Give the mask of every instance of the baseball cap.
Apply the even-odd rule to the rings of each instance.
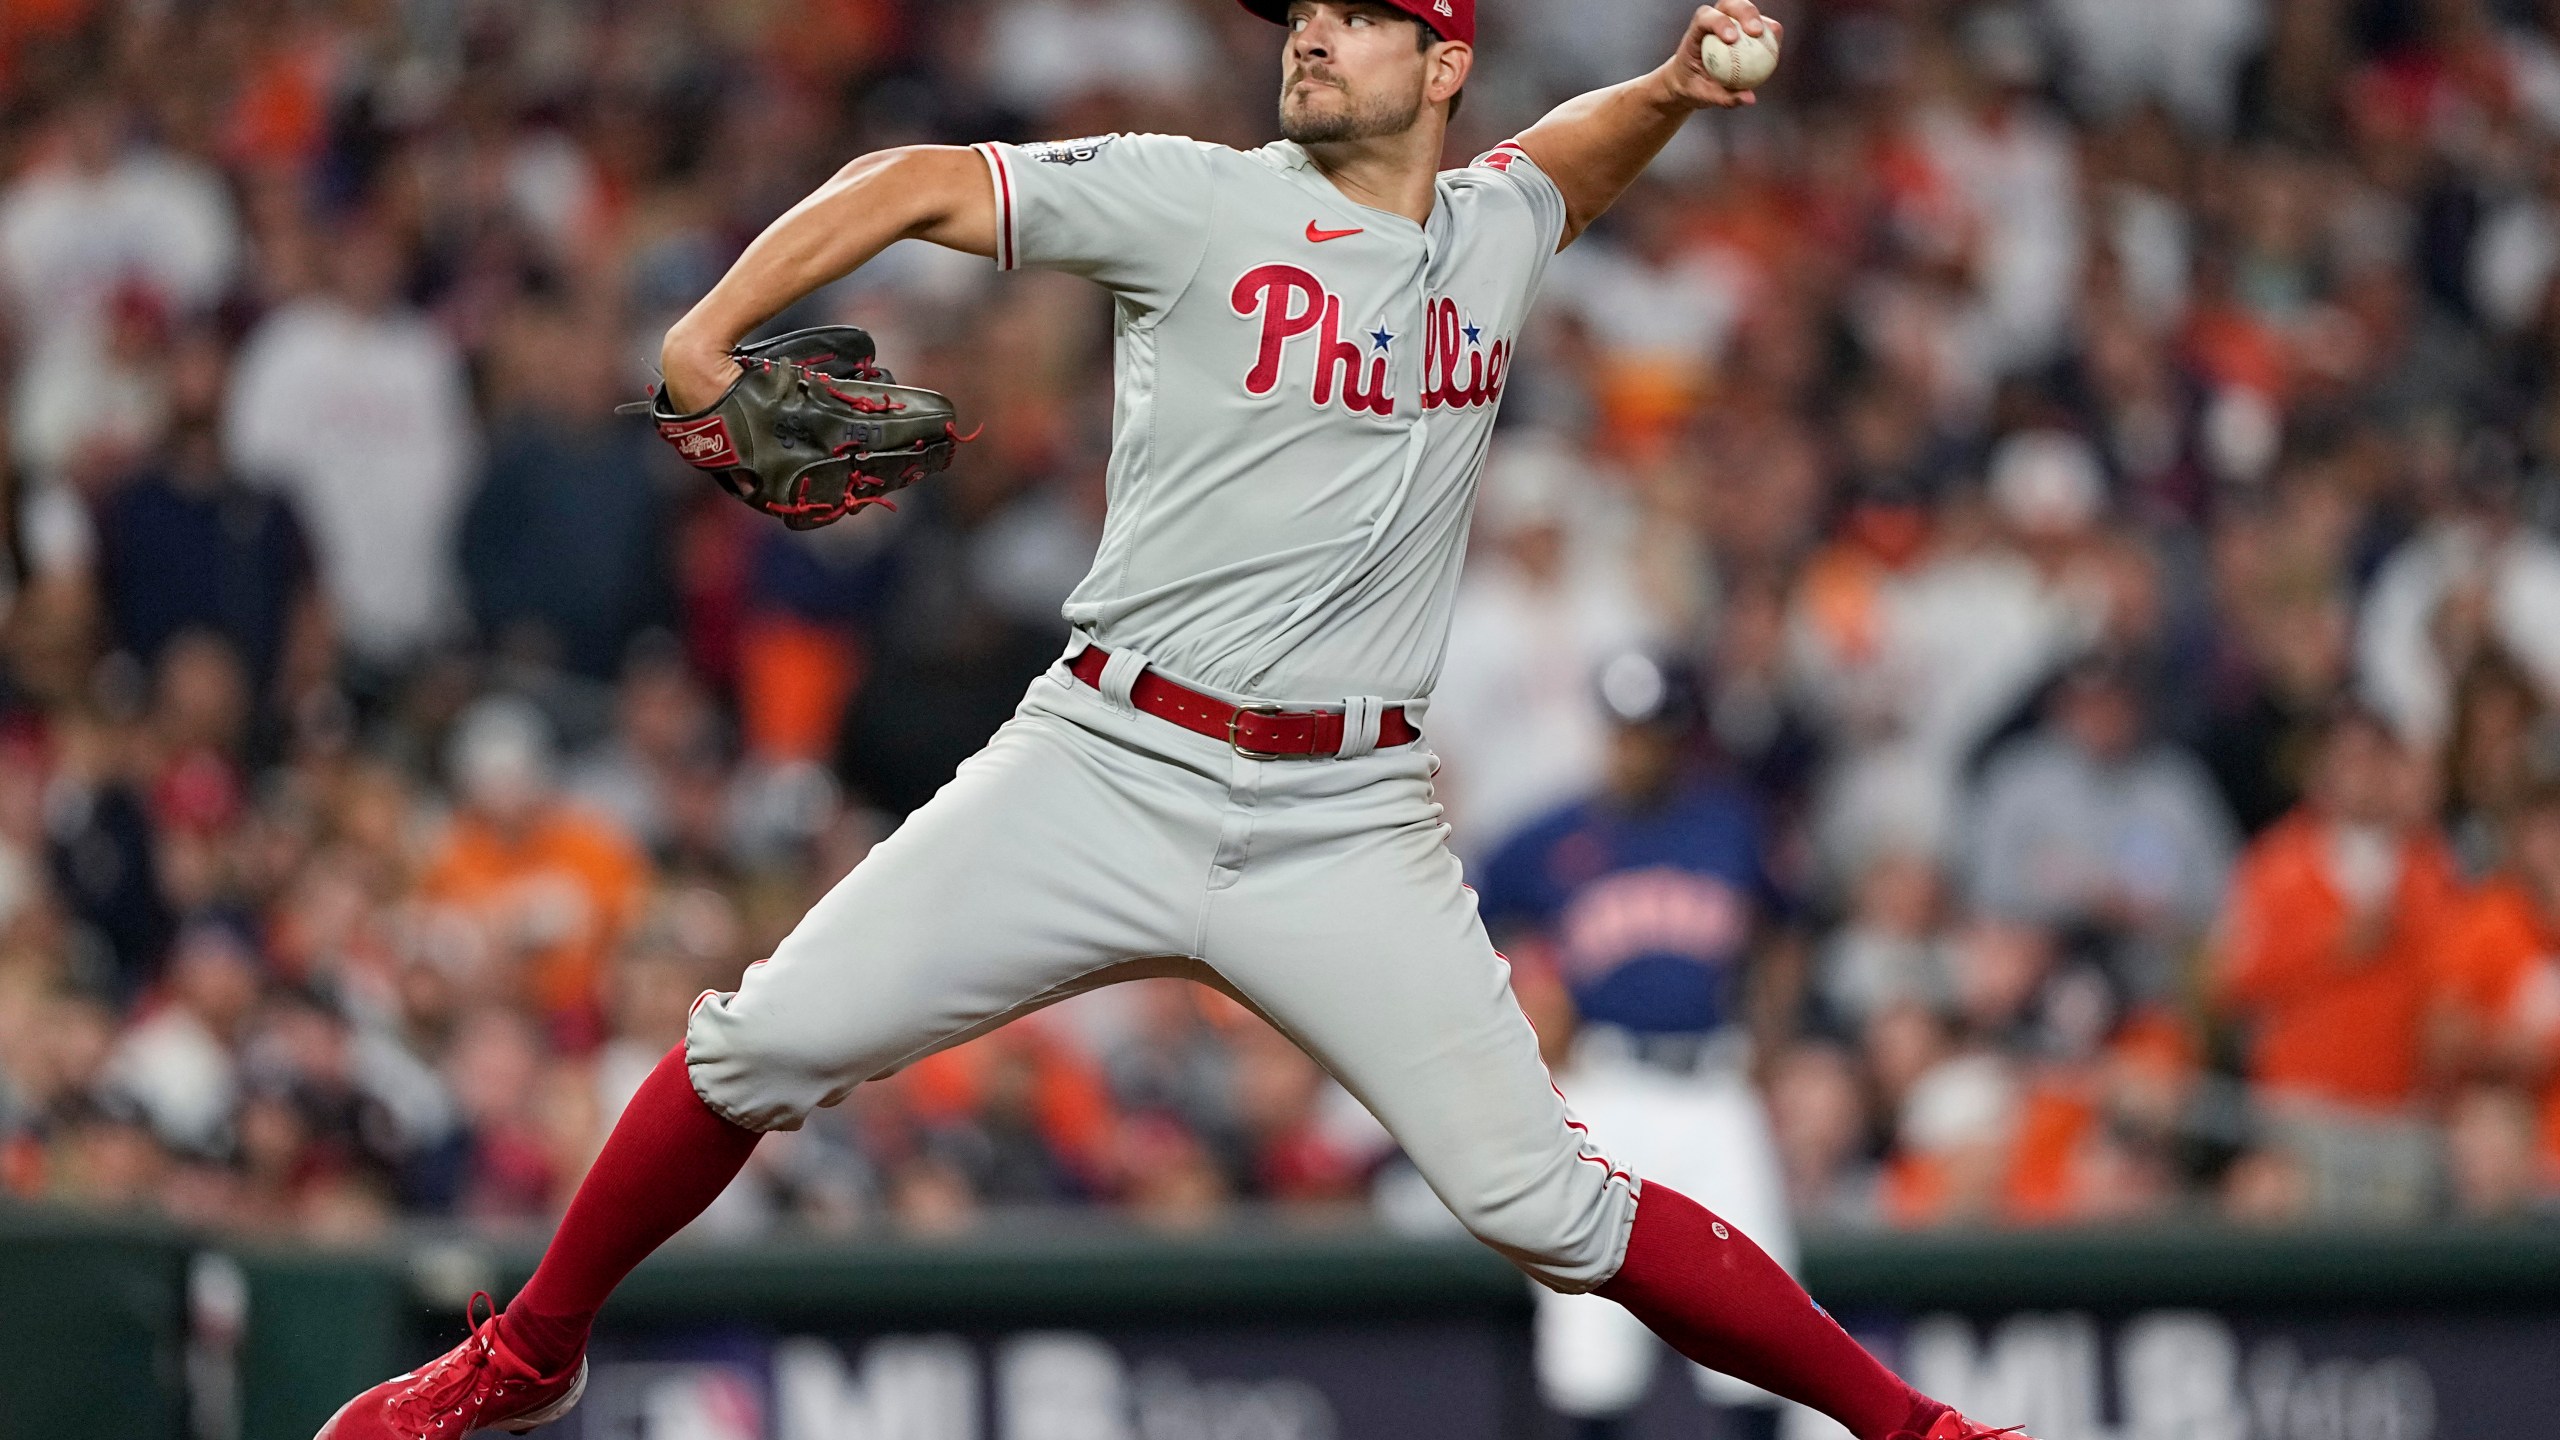
[[[1474,44],[1476,0],[1374,0],[1379,3],[1408,14],[1431,28],[1444,40]],[[1238,0],[1243,8],[1267,20],[1286,24],[1289,0]]]
[[[2001,441],[1990,457],[1987,490],[1993,509],[2005,521],[2023,531],[2039,534],[2076,534],[2087,530],[2101,517],[2106,501],[2106,482],[2099,458],[2087,440],[2065,430],[2041,429],[2019,432]]]
[[[1603,663],[1596,674],[1598,697],[1607,716],[1618,724],[1685,730],[1697,724],[1704,715],[1703,685],[1695,669],[1686,662],[1639,649],[1620,652]]]

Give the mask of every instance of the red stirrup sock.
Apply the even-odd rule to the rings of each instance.
[[[594,1318],[609,1294],[640,1261],[707,1208],[741,1170],[761,1136],[714,1115],[691,1087],[682,1043],[665,1056],[636,1092],[580,1185],[534,1275],[501,1315],[499,1332],[509,1349],[544,1375],[557,1374],[583,1354]]]
[[[1886,1440],[1901,1432],[1921,1435],[1945,1408],[1910,1388],[1859,1345],[1754,1242],[1681,1194],[1650,1180],[1643,1185],[1622,1268],[1596,1292],[1621,1303],[1685,1357],[1826,1413],[1862,1440]]]

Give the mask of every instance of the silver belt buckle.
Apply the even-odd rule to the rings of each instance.
[[[1288,712],[1284,707],[1267,705],[1237,707],[1231,714],[1227,730],[1227,736],[1232,751],[1241,758],[1266,761],[1290,758],[1289,752],[1261,751],[1249,748],[1240,741],[1238,730],[1243,718],[1256,715],[1275,718]]]

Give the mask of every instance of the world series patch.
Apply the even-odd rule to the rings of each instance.
[[[1118,137],[1114,134],[1074,139],[1032,143],[1020,147],[1023,153],[1041,163],[1064,165],[1079,164],[1096,158],[1102,149]]]

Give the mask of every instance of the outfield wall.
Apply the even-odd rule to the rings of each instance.
[[[561,1440],[1016,1440],[1532,1440],[1553,1433],[1526,1386],[1528,1292],[1511,1270],[1471,1244],[1275,1226],[1183,1239],[1040,1220],[999,1223],[966,1240],[672,1248],[643,1267],[605,1315],[586,1423],[549,1431]],[[1927,1384],[2064,1440],[2544,1440],[2560,1412],[2560,1230],[2313,1234],[2206,1231],[1828,1238],[1807,1244],[1808,1284],[1852,1328]],[[0,1230],[0,1440],[94,1436],[162,1440],[304,1440],[344,1394],[451,1342],[472,1289],[511,1290],[533,1250],[430,1237],[359,1253],[210,1245],[169,1230],[8,1212]],[[1666,1368],[1634,1439],[1703,1433],[1689,1385]]]

